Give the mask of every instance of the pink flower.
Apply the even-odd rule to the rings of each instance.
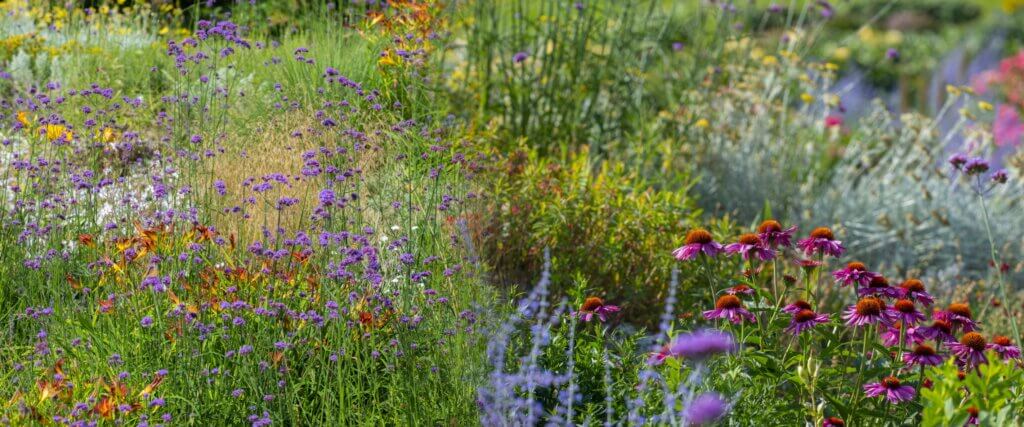
[[[741,323],[745,320],[752,322],[756,321],[755,316],[743,307],[741,300],[734,295],[722,295],[716,302],[714,310],[703,311],[703,315],[707,320],[718,319],[726,319],[735,324]]]
[[[778,221],[772,220],[765,220],[758,228],[758,234],[761,240],[768,245],[773,248],[781,246],[790,248],[792,236],[798,227],[794,226],[784,230],[782,226]]]
[[[906,325],[911,326],[916,325],[916,324],[925,320],[925,315],[918,311],[911,300],[903,299],[899,299],[893,305],[893,312],[896,318],[901,321]]]
[[[899,343],[901,332],[900,330],[903,325],[902,321],[896,321],[891,325],[890,325],[880,334],[883,344],[890,347],[899,345]],[[908,327],[902,331],[906,343],[918,344],[923,342],[927,339],[920,333],[920,328]]]
[[[596,316],[603,322],[607,321],[607,316],[620,310],[621,309],[617,306],[605,304],[601,298],[595,297],[588,297],[585,300],[577,314],[584,322],[590,322]]]
[[[961,303],[952,303],[947,308],[947,310],[935,312],[933,316],[935,319],[948,321],[952,325],[954,329],[961,329],[965,332],[970,332],[977,329],[977,325],[973,320],[972,312],[967,304]]]
[[[821,314],[809,309],[803,309],[794,314],[789,325],[785,330],[785,331],[794,335],[798,335],[803,331],[812,328],[819,324],[826,323],[830,320],[828,314]]]
[[[1014,106],[1009,104],[999,104],[997,107],[997,113],[993,125],[993,129],[994,141],[997,146],[1016,146],[1020,144],[1024,133],[1024,124],[1021,119],[1020,114]]]
[[[881,382],[868,384],[864,386],[865,394],[869,397],[884,395],[890,403],[896,404],[913,399],[916,393],[915,389],[911,386],[901,385],[900,381],[895,377],[890,376],[883,379]]]
[[[783,307],[782,312],[790,314],[794,314],[802,310],[810,310],[811,306],[806,301],[798,300],[794,302]]]
[[[835,127],[841,126],[843,124],[843,120],[841,116],[835,115],[830,115],[825,118],[825,126],[830,128]]]
[[[995,336],[992,341],[992,342],[987,345],[987,348],[996,351],[1004,360],[1017,359],[1021,358],[1021,352],[1020,348],[1012,344],[1009,338],[1002,336]]]
[[[911,278],[905,281],[899,286],[902,293],[899,298],[915,300],[926,306],[930,306],[934,301],[933,297],[926,292],[924,285],[920,280]]]
[[[775,256],[775,252],[765,246],[760,237],[756,234],[748,233],[750,234],[744,234],[739,237],[738,242],[729,244],[724,247],[725,252],[731,254],[741,254],[743,260],[753,259],[757,259],[761,261],[766,261],[771,259]]]
[[[848,308],[843,317],[846,321],[847,325],[859,327],[875,324],[889,325],[893,323],[892,312],[886,308],[885,303],[878,299],[873,297],[863,298],[856,304]]]
[[[926,345],[917,345],[912,352],[908,352],[903,355],[903,360],[907,367],[920,366],[936,366],[942,364],[944,360],[943,356],[938,355],[933,347]]]
[[[694,229],[687,233],[684,246],[680,247],[673,251],[673,256],[680,261],[696,259],[702,253],[707,256],[712,257],[723,251],[722,245],[714,241],[712,235],[707,231],[703,229]]]
[[[877,273],[868,271],[865,265],[860,262],[849,262],[845,268],[833,272],[833,276],[838,283],[842,286],[851,285],[868,286]]]
[[[833,231],[826,227],[818,227],[811,232],[808,238],[803,239],[798,242],[798,247],[804,251],[806,255],[821,254],[836,257],[840,257],[845,250],[840,241],[834,239]]]
[[[954,355],[956,355],[961,364],[967,367],[975,367],[986,362],[985,350],[987,346],[987,342],[983,336],[976,332],[968,332],[962,336],[960,342],[952,342],[947,344]]]

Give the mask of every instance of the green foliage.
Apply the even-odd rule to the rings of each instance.
[[[536,151],[521,149],[503,161],[495,172],[494,205],[489,215],[485,250],[503,282],[525,284],[540,266],[543,249],[550,248],[554,265],[553,294],[562,295],[576,273],[582,274],[590,286],[610,301],[621,304],[631,320],[643,322],[653,320],[657,313],[649,308],[660,306],[667,284],[665,280],[675,262],[666,249],[676,243],[701,214],[686,191],[687,185],[676,191],[658,190],[620,163],[610,161],[591,164],[586,150],[570,155],[565,163],[542,158]]]
[[[1024,379],[1024,370],[1020,370],[1019,361],[1004,362],[996,352],[988,352],[988,363],[980,365],[976,371],[962,372],[951,359],[942,365],[931,368],[927,371],[928,378],[932,380],[932,388],[923,388],[921,392],[923,408],[922,427],[961,425],[966,423],[973,410],[976,414],[979,425],[986,426],[1020,425],[1024,420],[1024,394],[1021,389]]]

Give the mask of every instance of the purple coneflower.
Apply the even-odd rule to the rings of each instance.
[[[846,321],[847,325],[859,327],[875,324],[891,325],[892,321],[892,315],[885,305],[880,299],[872,297],[863,298],[854,305],[849,307],[843,317]]]
[[[944,360],[944,358],[936,353],[935,349],[930,346],[923,344],[916,346],[913,351],[905,353],[903,356],[903,360],[907,367],[920,366],[936,366],[942,364]]]
[[[693,425],[698,426],[710,424],[722,417],[728,409],[728,404],[716,393],[711,392],[700,395],[691,401],[684,410],[684,417],[689,425]]]
[[[788,247],[792,246],[791,239],[797,229],[796,225],[786,229],[777,221],[773,220],[765,220],[758,228],[758,235],[764,243],[771,247]]]
[[[1019,347],[1012,344],[1009,338],[1004,336],[995,336],[990,344],[988,344],[986,348],[996,351],[1004,360],[1017,359],[1021,358],[1021,351]]]
[[[826,323],[830,320],[828,314],[820,314],[808,309],[802,309],[793,315],[790,323],[785,331],[794,335],[798,335],[803,331],[812,328],[819,324]]]
[[[734,295],[726,295],[719,297],[715,304],[715,309],[702,312],[703,316],[708,320],[724,318],[735,324],[742,323],[744,319],[752,322],[756,321],[755,316],[743,307],[741,300]]]
[[[934,340],[938,343],[957,341],[952,334],[952,326],[950,322],[942,319],[935,319],[931,326],[918,328],[920,335],[928,339]]]
[[[854,261],[847,264],[845,268],[833,272],[833,276],[838,283],[842,286],[851,285],[864,286],[868,286],[870,282],[877,274],[873,272],[868,271],[864,263]]]
[[[747,260],[753,258],[762,261],[766,261],[772,259],[775,255],[774,251],[764,246],[764,244],[757,234],[750,233],[739,236],[738,242],[729,244],[724,247],[725,252],[731,254],[741,254],[743,260]]]
[[[685,245],[673,251],[673,255],[680,261],[687,260],[692,260],[698,257],[702,253],[710,257],[714,257],[719,253],[723,251],[723,246],[713,240],[711,233],[703,229],[698,228],[690,231],[686,234]]]
[[[901,299],[896,301],[893,305],[895,317],[900,320],[906,325],[911,326],[915,325],[920,322],[925,320],[925,316],[919,311],[916,308],[912,300],[905,299]]]
[[[807,255],[817,254],[828,255],[835,257],[840,257],[845,250],[840,241],[834,239],[834,235],[831,229],[824,227],[818,227],[811,231],[809,237],[799,241],[797,245]]]
[[[663,364],[665,360],[673,355],[670,347],[668,344],[664,344],[658,351],[650,353],[648,360],[648,364],[652,366],[659,366]]]
[[[620,310],[621,309],[617,306],[605,304],[601,298],[595,297],[587,297],[578,312],[579,317],[585,322],[591,321],[595,315],[603,322],[607,321],[607,316]]]
[[[965,332],[970,332],[977,329],[977,325],[973,320],[973,316],[969,306],[964,303],[951,303],[945,311],[939,311],[934,314],[934,318],[948,321],[954,329],[961,329]]]
[[[810,310],[811,308],[810,304],[803,300],[797,300],[792,303],[787,305],[783,307],[782,312],[790,314],[795,314],[802,310]]]
[[[523,62],[527,59],[529,55],[528,53],[524,51],[520,51],[520,52],[515,53],[512,58],[513,62],[517,64]]]
[[[978,418],[980,411],[976,406],[971,406],[966,409],[966,413],[967,412],[969,416],[967,421],[966,421],[965,425],[979,425],[979,418]]]
[[[858,288],[857,292],[859,297],[872,296],[880,296],[888,298],[898,298],[903,292],[899,289],[891,287],[887,279],[881,275],[875,275],[869,282],[868,286],[864,287]]]
[[[881,334],[881,338],[884,345],[890,347],[899,345],[900,343],[901,328],[903,327],[903,322],[897,321],[890,325]],[[905,342],[909,343],[918,344],[923,342],[927,339],[920,333],[919,328],[912,327],[908,327],[903,331]]]
[[[899,287],[902,292],[899,298],[915,300],[924,305],[929,306],[934,303],[934,299],[925,289],[924,284],[920,280],[911,278],[901,283]]]
[[[823,420],[822,427],[846,427],[845,421],[837,417],[827,417]]]
[[[890,403],[897,404],[901,402],[913,399],[916,393],[913,387],[900,384],[900,380],[892,376],[890,376],[883,379],[881,382],[868,384],[864,386],[865,394],[869,397],[884,395]]]
[[[697,361],[702,361],[714,355],[732,352],[736,350],[736,344],[732,336],[727,333],[715,330],[702,330],[686,334],[676,336],[668,347],[668,353],[672,356],[676,356]]]
[[[749,286],[745,284],[738,284],[726,290],[725,292],[730,295],[747,295],[747,296],[755,294],[755,290]]]
[[[976,332],[967,332],[961,338],[959,342],[951,342],[947,344],[952,352],[965,367],[975,367],[986,362],[985,351],[988,343],[982,335]]]

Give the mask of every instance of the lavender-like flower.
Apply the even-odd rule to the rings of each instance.
[[[715,330],[701,330],[694,332],[676,336],[667,347],[668,355],[679,357],[699,362],[715,355],[729,353],[737,350],[737,346],[735,341],[731,334]]]

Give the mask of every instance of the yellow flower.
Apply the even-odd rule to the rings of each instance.
[[[987,102],[983,101],[979,101],[978,104],[979,109],[983,110],[984,111],[991,111],[994,109],[993,105]]]
[[[849,59],[851,52],[849,48],[844,46],[845,47],[839,47],[834,50],[833,54],[833,58],[839,61],[845,61]]]
[[[28,117],[28,113],[25,111],[18,111],[16,117],[17,121],[22,125],[28,127],[31,123],[31,122]]]
[[[813,101],[814,97],[810,94],[805,92],[801,94],[801,100],[805,103],[810,103]]]
[[[72,132],[63,126],[62,125],[48,124],[44,127],[46,138],[50,141],[55,141],[62,140],[66,142],[70,142],[73,137]]]
[[[701,129],[706,128],[710,126],[710,124],[708,120],[704,118],[700,118],[695,124],[696,127]]]
[[[836,71],[839,69],[838,65],[835,64],[831,62],[827,62],[826,64],[825,62],[825,69],[829,71]]]
[[[946,89],[947,93],[953,96],[959,96],[961,93],[961,91],[957,86],[949,84],[947,86],[946,84]]]
[[[767,55],[762,59],[762,63],[768,66],[777,65],[778,61],[776,57],[772,55]]]
[[[113,141],[116,137],[116,133],[113,129],[108,127],[105,127],[97,131],[97,138],[104,142],[108,143]]]

